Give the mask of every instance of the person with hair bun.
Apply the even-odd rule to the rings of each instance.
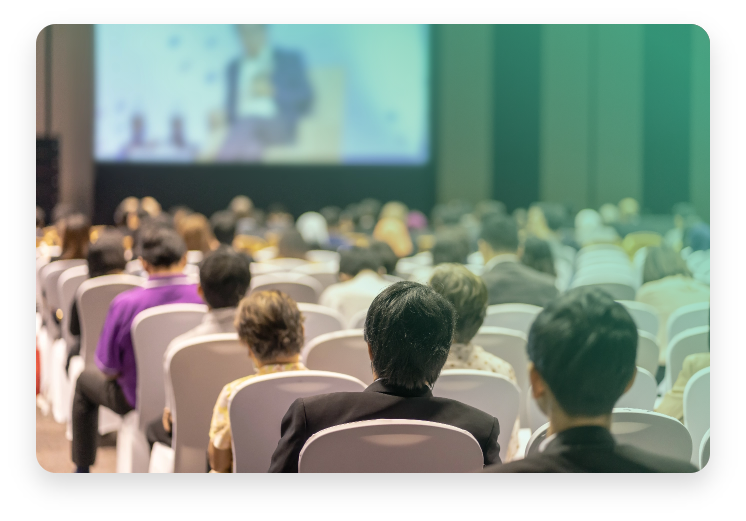
[[[246,297],[239,303],[234,322],[240,341],[248,347],[248,354],[257,370],[255,374],[240,378],[224,386],[215,405],[210,427],[208,450],[211,472],[228,473],[232,471],[232,441],[228,408],[230,400],[239,386],[247,380],[257,376],[278,372],[302,370],[307,369],[300,361],[300,351],[304,342],[303,318],[295,301],[286,294],[276,290],[255,292]]]

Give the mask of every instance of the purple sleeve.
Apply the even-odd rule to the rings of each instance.
[[[118,374],[121,370],[121,358],[120,354],[121,346],[121,333],[127,324],[122,324],[124,317],[115,299],[111,304],[100,336],[98,342],[95,357],[96,366],[104,373],[108,375],[113,375]]]

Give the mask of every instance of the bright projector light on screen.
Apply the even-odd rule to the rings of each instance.
[[[154,162],[281,163],[422,165],[429,160],[429,50],[428,27],[420,25],[97,25],[95,32],[95,158],[102,162]]]

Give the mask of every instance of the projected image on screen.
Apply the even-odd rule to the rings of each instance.
[[[95,31],[95,158],[101,162],[177,162],[363,164],[422,164],[428,161],[429,91],[428,27],[419,25],[97,25]]]

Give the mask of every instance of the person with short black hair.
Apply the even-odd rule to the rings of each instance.
[[[220,244],[231,246],[236,234],[237,220],[234,214],[227,210],[223,210],[216,212],[211,216],[210,221],[215,238],[219,241]]]
[[[186,245],[175,230],[158,227],[145,227],[140,235],[140,261],[149,276],[143,287],[132,289],[117,295],[111,303],[98,343],[95,355],[96,368],[87,368],[78,378],[73,401],[72,420],[72,458],[79,472],[89,472],[89,467],[95,462],[98,439],[98,406],[103,405],[122,416],[136,407],[137,369],[131,334],[131,326],[138,313],[155,306],[173,303],[203,303],[196,286],[183,272],[186,261]]]
[[[383,268],[381,262],[381,257],[371,249],[354,246],[348,249],[340,251],[339,278],[340,282],[327,287],[322,293],[319,299],[319,304],[337,310],[349,322],[356,314],[368,308],[375,297],[392,283],[382,277]]]
[[[500,429],[499,420],[483,412],[454,400],[433,397],[431,389],[435,383],[448,356],[456,320],[456,312],[451,304],[431,288],[414,282],[402,281],[389,286],[375,298],[366,317],[364,333],[375,381],[362,392],[335,393],[298,399],[290,406],[281,423],[281,438],[271,460],[269,472],[297,472],[300,451],[309,438],[323,429],[356,421],[379,419],[403,419],[429,421],[451,425],[465,430],[472,434],[482,449],[485,464],[500,463],[498,437]]]
[[[277,259],[285,259],[289,258],[306,260],[306,255],[310,248],[308,244],[304,239],[300,232],[293,228],[284,231],[277,245]]]
[[[524,242],[520,259],[521,263],[540,272],[545,273],[553,277],[557,276],[554,259],[550,245],[548,241],[537,238],[529,235]]]
[[[537,450],[522,460],[484,469],[489,472],[691,472],[696,469],[690,464],[651,454],[630,446],[618,445],[610,432],[613,408],[618,399],[632,386],[637,370],[635,365],[638,337],[636,324],[626,309],[599,288],[581,288],[568,291],[549,304],[537,317],[530,330],[527,346],[532,393],[540,408],[549,418],[547,437]]]
[[[482,277],[488,289],[490,305],[509,303],[523,303],[542,307],[558,295],[554,278],[547,274],[521,264],[518,256],[519,242],[518,231],[515,221],[511,216],[491,215],[483,222],[479,247],[485,263]]]
[[[208,254],[200,264],[200,282],[196,290],[208,306],[208,311],[204,316],[200,324],[172,340],[164,354],[163,362],[165,375],[177,347],[187,340],[205,335],[236,332],[234,321],[237,305],[248,292],[251,278],[248,257],[226,246],[220,246],[218,249]],[[171,412],[173,401],[167,386],[166,391],[166,404],[161,418],[150,423],[147,430],[147,438],[151,446],[157,441],[171,447],[173,418]]]
[[[371,240],[369,247],[371,251],[379,256],[381,265],[384,269],[386,274],[390,275],[394,275],[398,260],[399,260],[390,245],[383,241]]]

